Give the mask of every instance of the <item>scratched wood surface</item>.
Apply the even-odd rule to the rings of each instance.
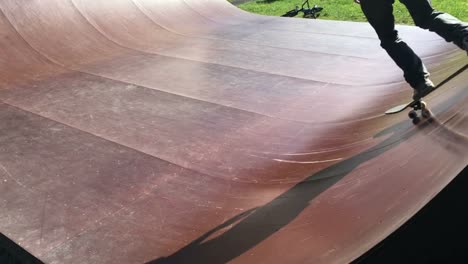
[[[54,263],[346,263],[356,258],[387,236],[413,215],[461,171],[468,162],[468,85],[466,72],[449,82],[443,92],[436,92],[428,98],[435,120],[414,127],[405,114],[384,116],[385,110],[408,100],[412,92],[404,82],[400,71],[381,49],[373,31],[367,24],[329,21],[263,17],[243,12],[223,0],[74,0],[26,1],[2,0],[0,9],[0,232],[44,262]],[[431,71],[434,82],[439,82],[467,63],[466,55],[433,34],[411,27],[400,27],[401,34],[422,57]]]

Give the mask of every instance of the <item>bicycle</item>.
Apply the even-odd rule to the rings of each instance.
[[[305,0],[302,4],[300,10],[298,5],[295,9],[289,11],[280,17],[293,17],[298,16],[299,12],[303,12],[303,17],[306,18],[310,18],[315,19],[319,17],[320,13],[323,9],[324,8],[316,5],[314,5],[311,9],[309,2],[309,0]]]

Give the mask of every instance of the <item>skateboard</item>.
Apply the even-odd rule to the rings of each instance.
[[[421,111],[421,117],[426,119],[432,116],[431,111],[427,107],[427,103],[422,100],[424,98],[420,98],[422,99],[412,101],[408,103],[396,106],[386,111],[385,114],[388,115],[399,113],[409,108],[413,108],[408,114],[408,116],[413,122],[415,124],[419,123],[421,119],[418,114],[418,111]],[[468,64],[467,64],[451,75],[439,84],[432,90],[426,96],[432,93],[457,76],[468,68]]]
[[[394,107],[386,111],[385,114],[387,115],[399,113],[405,110],[406,109],[411,107],[412,109],[408,114],[408,116],[413,122],[415,124],[419,123],[421,119],[419,116],[417,111],[421,111],[421,117],[424,118],[428,118],[432,115],[430,111],[427,107],[427,103],[425,101],[421,100],[414,100],[412,102]],[[431,91],[428,95],[437,89],[435,87],[435,89]]]

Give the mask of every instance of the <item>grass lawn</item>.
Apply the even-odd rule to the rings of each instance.
[[[355,21],[366,21],[366,20],[360,9],[359,5],[353,3],[353,0],[309,0],[311,5],[318,5],[324,7],[324,9],[321,13],[320,19]],[[249,12],[266,15],[279,16],[294,8],[297,5],[301,5],[303,0],[256,0],[239,5],[239,8]],[[468,21],[468,0],[433,0],[432,3],[435,8],[441,11],[446,12],[464,21]],[[396,1],[394,13],[396,20],[398,24],[414,24],[407,10],[400,2]],[[302,12],[298,16],[302,16]]]

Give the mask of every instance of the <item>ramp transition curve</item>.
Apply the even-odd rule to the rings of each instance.
[[[391,107],[407,101],[411,94],[400,71],[381,49],[372,29],[365,23],[291,19],[259,16],[243,12],[223,0],[72,0],[26,1],[2,0],[0,8],[0,232],[42,261],[49,263],[301,263],[346,263],[358,257],[387,236],[410,218],[456,176],[468,163],[468,73],[464,71],[428,98],[435,120],[414,126],[404,114],[388,116],[382,114]],[[468,63],[466,55],[433,34],[413,27],[400,26],[400,33],[424,59],[437,84]]]

